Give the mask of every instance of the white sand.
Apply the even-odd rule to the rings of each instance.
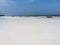
[[[4,17],[0,19],[0,45],[60,45],[60,19],[58,18],[50,18],[52,19],[48,18],[50,19],[38,17],[13,17],[15,18],[11,17]]]

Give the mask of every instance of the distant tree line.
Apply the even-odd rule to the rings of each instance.
[[[0,15],[1,16],[6,16],[4,15]]]

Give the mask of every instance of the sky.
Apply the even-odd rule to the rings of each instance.
[[[56,14],[60,14],[60,0],[0,0],[0,14],[11,15],[43,15],[48,14],[49,15]]]

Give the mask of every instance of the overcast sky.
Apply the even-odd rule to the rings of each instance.
[[[40,14],[60,14],[60,0],[0,0],[0,14],[11,15],[27,15]]]

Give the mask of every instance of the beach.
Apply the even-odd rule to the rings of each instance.
[[[0,17],[0,45],[60,45],[60,17],[47,18],[45,17]]]

